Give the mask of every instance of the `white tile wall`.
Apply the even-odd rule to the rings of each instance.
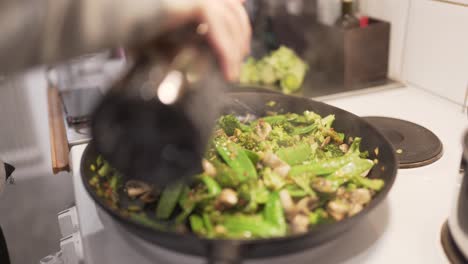
[[[413,0],[410,12],[410,19],[408,27],[408,36],[406,50],[404,73],[404,77],[407,82],[431,91],[459,104],[463,103],[465,92],[468,82],[468,7],[431,0]],[[468,0],[456,0],[457,2],[465,4]]]

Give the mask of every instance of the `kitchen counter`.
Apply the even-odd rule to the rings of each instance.
[[[362,116],[386,116],[404,119],[421,125],[433,131],[442,141],[444,148],[444,156],[433,164],[420,168],[399,170],[396,181],[386,200],[368,215],[363,221],[337,240],[318,248],[278,258],[253,260],[245,263],[257,264],[294,263],[345,263],[349,264],[366,263],[392,264],[397,263],[448,263],[440,243],[440,233],[442,225],[449,215],[458,178],[458,172],[462,150],[461,141],[462,135],[468,127],[468,121],[460,106],[413,87],[388,90],[335,99],[324,100],[325,102]],[[76,204],[84,253],[84,264],[111,263],[115,264],[126,263],[204,263],[202,259],[180,254],[153,246],[128,233],[120,228],[95,206],[83,187],[79,170],[81,157],[86,145],[79,145],[71,148],[71,157]]]

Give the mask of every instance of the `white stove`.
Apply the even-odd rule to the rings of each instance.
[[[460,162],[462,151],[461,139],[464,131],[468,128],[468,121],[460,106],[421,90],[413,87],[382,91],[342,98],[325,100],[325,102],[361,116],[384,116],[404,119],[426,127],[437,135],[444,145],[444,156],[433,164],[420,168],[399,170],[396,181],[386,200],[353,229],[336,240],[318,248],[278,258],[245,261],[252,264],[299,263],[345,263],[349,264],[374,263],[384,264],[389,263],[448,263],[440,242],[440,232],[443,224],[449,216],[458,179]],[[99,264],[103,263],[122,264],[135,263],[139,264],[154,263],[204,263],[204,259],[180,254],[154,246],[128,233],[122,229],[97,207],[86,192],[81,181],[80,164],[85,145],[79,145],[72,148],[71,155],[78,224],[76,236],[81,241],[77,245],[82,246],[81,264]]]

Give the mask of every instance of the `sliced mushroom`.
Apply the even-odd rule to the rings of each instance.
[[[237,192],[234,191],[234,190],[227,188],[222,190],[217,199],[217,207],[221,206],[223,208],[230,208],[234,206],[238,203],[239,200]]]
[[[323,148],[331,142],[331,137],[329,136],[328,135],[322,143],[320,147]]]
[[[339,198],[343,199],[347,199],[348,194],[349,194],[344,187],[339,187],[336,193],[336,197]]]
[[[216,225],[214,228],[215,233],[219,235],[225,234],[227,231],[225,227],[221,225]]]
[[[341,144],[339,147],[339,148],[343,153],[347,153],[349,149],[349,145],[347,144]]]
[[[290,214],[291,213],[295,210],[295,206],[294,202],[292,198],[287,190],[281,190],[279,193],[280,199],[282,206],[286,213],[286,214]]]
[[[291,168],[290,165],[285,162],[278,157],[278,156],[271,152],[268,152],[263,155],[262,160],[266,165],[272,168],[274,172],[283,177],[287,176]]]
[[[259,120],[259,121],[256,127],[256,132],[259,137],[264,140],[266,139],[272,130],[272,129],[271,125],[263,120]]]
[[[134,180],[130,180],[126,182],[125,187],[127,194],[130,198],[135,198],[139,196],[152,191],[152,187],[149,185],[141,181]]]
[[[289,173],[289,172],[291,169],[291,168],[288,164],[284,164],[284,165],[274,168],[273,171],[282,177],[286,177]]]
[[[348,216],[350,217],[355,215],[362,211],[364,207],[362,205],[358,204],[352,204],[348,212]]]
[[[342,200],[332,200],[334,201],[330,201],[327,206],[327,211],[335,220],[339,221],[343,219],[348,213],[350,209],[350,206],[346,201]]]
[[[157,195],[152,191],[145,193],[144,194],[140,196],[140,200],[144,202],[145,203],[152,203],[156,201],[157,199]]]
[[[302,214],[298,214],[292,219],[291,224],[291,229],[294,234],[299,234],[306,233],[308,230],[309,223],[309,219],[306,215]]]
[[[209,176],[213,177],[216,176],[216,169],[213,165],[213,164],[208,161],[209,160],[203,159],[202,162],[202,166],[205,173],[206,174]]]
[[[306,197],[297,202],[295,208],[298,213],[302,213],[308,215],[308,214],[319,206],[319,199],[315,197]]]
[[[372,199],[372,195],[370,191],[368,189],[362,188],[358,188],[360,189],[353,190],[350,195],[350,201],[354,204],[364,205],[368,204],[371,200]]]
[[[311,185],[313,189],[321,193],[327,194],[331,194],[336,192],[337,190],[331,181],[328,180],[324,178],[320,178],[320,177],[313,180]]]

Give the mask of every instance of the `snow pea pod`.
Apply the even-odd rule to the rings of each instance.
[[[287,228],[287,226],[284,212],[280,199],[279,193],[277,192],[274,192],[270,193],[269,199],[265,206],[263,213],[265,221],[266,221],[274,226],[278,229],[277,231],[282,235],[286,234]]]
[[[178,202],[180,195],[181,195],[184,188],[184,183],[182,182],[176,182],[176,183],[165,188],[158,203],[156,211],[156,218],[159,219],[168,219],[174,210]]]
[[[313,163],[309,164],[293,166],[290,171],[290,176],[294,176],[305,173],[308,173],[316,175],[325,175],[330,174],[336,171],[347,164],[353,161],[357,157],[354,155],[345,155],[345,156],[334,158],[327,160]]]
[[[276,154],[279,158],[287,163],[292,166],[297,165],[298,165],[309,159],[309,158],[312,154],[312,150],[311,146],[307,143],[302,143],[297,145],[285,148],[282,148],[277,151]]]
[[[241,183],[247,180],[257,179],[257,173],[255,167],[242,147],[241,147],[235,143],[224,138],[220,138],[214,141],[215,146],[219,154],[228,165],[236,172]]]

